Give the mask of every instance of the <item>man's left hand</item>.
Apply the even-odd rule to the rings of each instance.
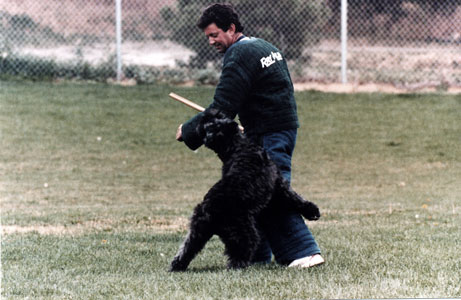
[[[182,124],[180,124],[177,130],[176,135],[176,140],[181,142],[183,141],[182,136]]]

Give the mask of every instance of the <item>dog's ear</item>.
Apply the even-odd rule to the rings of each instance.
[[[224,135],[228,137],[238,132],[238,124],[233,120],[229,118],[226,114],[221,111],[214,109],[210,109],[208,117],[209,115],[210,119],[209,122],[213,123],[215,127],[214,130],[217,134],[219,131],[219,133]]]
[[[215,109],[211,108],[213,109],[209,109],[205,110],[198,125],[196,129],[196,131],[199,135],[203,137],[205,132],[205,127],[207,127],[209,132],[212,127],[216,126],[220,129],[224,129],[230,122],[234,122],[234,121],[227,117],[222,111]],[[213,125],[215,126],[211,126],[211,123],[215,124]],[[217,129],[214,130],[217,131]]]
[[[205,120],[218,119],[229,119],[229,117],[222,111],[217,109],[211,108],[206,110],[205,109],[204,116]]]
[[[220,113],[217,109],[208,109],[204,111],[202,115],[198,125],[196,129],[197,133],[199,133],[199,135],[201,135],[200,133],[204,131],[203,130],[204,124],[211,122],[213,122],[212,120],[216,118]]]
[[[220,126],[222,131],[225,136],[231,136],[239,132],[238,124],[235,121],[228,118],[223,118],[225,119],[216,119],[216,122],[220,123]]]
[[[216,151],[219,147],[223,146],[230,137],[239,132],[238,124],[220,111],[215,109],[210,109],[205,111],[196,130],[199,136],[203,139],[204,145]]]

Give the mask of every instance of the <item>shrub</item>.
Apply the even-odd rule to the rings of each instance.
[[[91,80],[103,82],[110,78],[116,77],[116,74],[113,65],[110,60],[101,64],[94,66],[86,62],[70,63],[58,63],[51,59],[38,58],[31,56],[21,56],[10,54],[9,55],[0,57],[0,76],[10,76],[36,80],[51,80],[60,78],[71,79],[76,79]]]
[[[243,34],[262,38],[272,43],[282,51],[288,59],[296,59],[301,57],[306,41],[318,41],[318,29],[326,23],[329,17],[329,10],[323,1],[317,0],[310,1],[296,0],[286,0],[282,1],[270,0],[235,0],[233,4],[240,16],[240,20],[245,28]],[[187,1],[178,1],[176,8],[166,7],[162,8],[161,13],[164,28],[169,34],[171,39],[195,51],[196,55],[191,59],[190,66],[203,68],[208,61],[214,61],[219,57],[214,49],[209,46],[203,33],[196,25],[201,13],[202,9],[215,1],[209,0]]]

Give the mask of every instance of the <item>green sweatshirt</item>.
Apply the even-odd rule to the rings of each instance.
[[[228,48],[224,55],[222,73],[216,89],[213,102],[207,109],[218,109],[227,114],[230,118],[234,118],[238,114],[241,123],[247,134],[256,135],[261,135],[266,133],[298,128],[299,124],[294,96],[293,86],[285,59],[279,50],[269,43],[261,39],[255,38],[243,38],[238,41]],[[198,136],[195,129],[204,113],[200,113],[182,125],[182,138],[188,147],[194,150],[203,144],[202,138]]]

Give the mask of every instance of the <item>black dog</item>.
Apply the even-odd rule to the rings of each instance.
[[[192,260],[214,234],[218,235],[225,245],[225,253],[228,257],[228,268],[243,268],[249,266],[260,241],[258,225],[259,219],[267,216],[266,212],[272,210],[287,210],[297,211],[309,220],[316,220],[321,216],[318,207],[313,203],[305,200],[291,189],[289,185],[282,177],[275,164],[271,161],[263,148],[252,142],[241,133],[237,123],[216,110],[210,110],[205,113],[196,129],[198,134],[203,137],[205,146],[215,151],[223,163],[222,172],[222,177],[206,194],[203,201],[195,207],[190,223],[190,230],[178,253],[173,260],[170,267],[170,271],[184,271]]]

